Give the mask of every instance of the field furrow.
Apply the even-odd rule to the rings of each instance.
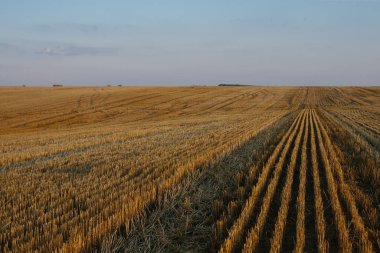
[[[288,149],[284,150],[277,164],[276,164],[273,176],[268,186],[267,191],[263,199],[263,203],[260,209],[260,212],[254,225],[251,229],[250,227],[243,249],[243,252],[252,252],[256,250],[259,244],[262,234],[265,223],[268,217],[267,217],[272,200],[276,192],[277,186],[282,169],[283,170],[287,170],[286,184],[291,186],[295,164],[302,135],[305,125],[306,116],[306,112],[302,110],[302,119],[300,123],[301,125],[299,131],[295,132],[293,137],[295,138],[294,143],[291,154],[291,159],[289,167],[286,169],[285,166],[286,166],[285,162]],[[290,140],[287,144],[288,148],[291,144]],[[289,189],[285,185],[284,192]],[[280,241],[275,243],[281,243]]]
[[[330,162],[327,156],[324,141],[323,142],[319,126],[316,121],[316,115],[315,111],[312,111],[313,118],[313,122],[317,136],[318,141],[319,153],[321,157],[325,172],[330,200],[331,205],[332,207],[335,225],[337,227],[338,233],[339,248],[340,252],[352,252],[352,243],[349,238],[349,232],[346,221],[346,217],[343,212],[340,201],[338,195],[336,182],[334,178]]]
[[[314,124],[310,124],[311,126],[311,154],[313,177],[314,186],[315,206],[315,218],[316,216],[315,224],[318,241],[318,252],[328,252],[329,246],[328,242],[326,239],[326,225],[324,211],[324,206],[322,196],[321,186],[319,174],[319,163],[317,157],[316,138],[315,133],[315,129]],[[312,122],[311,113],[310,115],[310,122]]]
[[[300,146],[300,140],[297,139],[296,143],[293,150],[296,150],[292,154],[290,163],[287,168],[287,176],[286,181],[281,194],[281,203],[278,212],[277,220],[271,241],[271,245],[270,252],[274,253],[277,252],[281,252],[281,248],[288,214],[292,191],[292,186],[294,179],[294,174],[295,172],[298,153],[300,148],[303,155],[306,147],[305,139],[307,138],[308,128],[309,127],[308,112],[305,112],[306,116],[305,126],[300,130],[299,136],[303,137],[303,147]],[[296,220],[302,222],[303,217],[301,217],[300,220]],[[297,190],[302,194],[302,189]],[[301,213],[303,211],[299,210],[297,211]],[[302,164],[306,165],[306,161]],[[300,169],[306,169],[301,167]],[[297,224],[301,226],[303,224]],[[299,248],[299,245],[295,246]],[[300,158],[305,161],[305,159]]]
[[[277,146],[273,153],[266,163],[264,168],[263,168],[258,180],[251,192],[239,217],[234,224],[230,230],[228,237],[222,245],[219,252],[233,252],[236,248],[240,246],[248,223],[251,218],[255,206],[260,194],[265,186],[268,177],[274,164],[278,159],[280,164],[284,162],[287,152],[296,133],[301,123],[302,115],[299,115],[294,123],[289,130],[285,135]],[[279,173],[281,167],[277,165],[273,173]]]
[[[333,147],[330,139],[327,133],[325,127],[321,123],[318,117],[316,117],[316,121],[320,126],[321,132],[325,140],[329,155],[334,167],[334,170],[338,183],[337,183],[341,194],[348,209],[352,218],[351,219],[351,223],[353,224],[354,228],[359,240],[358,242],[359,246],[358,247],[360,252],[374,252],[373,250],[372,243],[369,241],[367,233],[361,216],[360,216],[356,206],[355,201],[351,193],[350,187],[346,184],[344,179],[343,170],[338,160]]]
[[[310,125],[310,113],[308,112],[306,127],[305,132],[303,139],[303,144],[301,152],[301,162],[299,170],[299,183],[297,199],[296,208],[297,206],[296,229],[296,241],[294,249],[294,253],[299,253],[304,252],[306,238],[305,229],[305,213],[306,191],[306,177],[308,168],[307,159],[308,159],[307,155],[308,141]],[[285,218],[282,223],[286,222]]]

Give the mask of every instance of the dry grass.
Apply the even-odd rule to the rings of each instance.
[[[133,251],[144,252],[136,248],[162,252],[186,250],[232,252],[241,251],[302,252],[316,249],[320,252],[335,251],[375,252],[379,250],[378,186],[380,181],[379,165],[380,141],[380,92],[379,88],[212,87],[164,88],[160,87],[130,88],[116,87],[63,88],[0,88],[0,252],[60,251],[65,252],[96,251],[107,252]],[[186,247],[181,241],[189,239]]]

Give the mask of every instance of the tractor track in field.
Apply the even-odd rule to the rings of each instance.
[[[373,244],[370,240],[364,226],[363,219],[359,214],[354,200],[347,184],[342,175],[343,171],[338,161],[334,160],[334,151],[324,125],[314,109],[304,109],[284,136],[265,165],[262,169],[257,181],[252,187],[249,197],[245,199],[244,207],[229,230],[228,235],[220,246],[219,252],[312,252],[349,252],[353,251],[366,252],[374,252]]]

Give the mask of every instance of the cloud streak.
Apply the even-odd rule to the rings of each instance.
[[[58,23],[56,24],[46,24],[37,25],[33,28],[39,32],[58,33],[74,33],[72,32],[79,33],[97,33],[100,29],[98,25],[94,24],[90,24],[70,23]]]
[[[13,47],[9,44],[0,42],[0,48],[6,48],[4,49],[8,48]]]
[[[117,50],[116,48],[94,47],[83,46],[67,45],[58,45],[60,46],[56,46],[46,47],[42,49],[37,51],[36,53],[41,55],[60,56],[69,56],[88,55],[99,55],[110,54],[116,52]]]
[[[21,47],[17,45],[13,44],[4,43],[0,42],[0,52],[5,53],[11,53],[24,54],[28,51],[27,50],[25,47]]]
[[[44,24],[30,25],[23,28],[23,30],[34,33],[36,32],[40,34],[45,34],[45,35],[49,34],[53,35],[62,34],[68,35],[67,34],[91,36],[99,35],[103,35],[106,33],[122,33],[126,31],[130,31],[132,29],[136,26],[129,24],[118,24],[114,25],[96,24],[72,23],[53,23],[51,24]]]

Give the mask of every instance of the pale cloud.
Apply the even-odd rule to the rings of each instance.
[[[10,44],[0,42],[0,48],[7,48],[11,46],[12,45],[8,45]]]
[[[71,23],[57,23],[55,24],[48,24],[34,25],[33,29],[41,32],[56,33],[71,33],[75,32],[80,33],[97,33],[99,30],[99,26],[95,24],[91,24]]]
[[[59,46],[54,46],[46,47],[42,49],[37,51],[37,54],[54,56],[55,55],[66,56],[87,55],[91,55],[108,54],[113,53],[118,50],[116,48],[94,47],[85,46],[65,45],[57,45]]]
[[[15,53],[20,54],[18,53],[25,54],[27,51],[28,50],[24,48],[14,44],[4,43],[0,42],[0,52],[5,53]]]
[[[127,24],[107,25],[103,24],[96,24],[74,23],[53,23],[49,24],[30,25],[23,27],[24,31],[41,33],[42,34],[67,34],[84,35],[88,36],[89,35],[93,35],[109,33],[122,33],[126,31],[130,31],[130,30],[135,28],[135,25]]]
[[[0,50],[11,50],[15,48],[15,46],[7,43],[4,43],[0,42]]]

